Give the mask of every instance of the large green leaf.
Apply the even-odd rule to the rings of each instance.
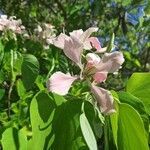
[[[139,114],[134,108],[127,104],[123,104],[123,103],[119,105],[119,110],[118,127],[118,149],[121,150],[149,150],[148,144],[148,140],[146,136],[145,130],[144,129],[144,125],[142,120]]]
[[[149,95],[150,91],[150,73],[134,73],[130,78],[127,84],[127,92],[129,92],[140,99],[141,100],[142,100],[147,109],[147,110],[149,113],[150,115],[150,93]]]
[[[48,94],[43,91],[44,92],[39,92],[33,99],[30,106],[30,115],[32,128],[33,136],[31,142],[30,140],[30,145],[32,145],[32,149],[35,150],[39,150],[44,149],[44,146],[46,142],[46,137],[50,134],[51,130],[51,126],[50,123],[52,122],[55,106],[55,104],[53,100]]]
[[[25,135],[24,136],[23,132],[19,131],[15,128],[10,128],[6,129],[2,135],[2,144],[3,150],[7,150],[11,149],[12,150],[19,150],[17,149],[23,150],[27,150],[27,139]]]
[[[125,92],[121,91],[123,92],[118,92],[119,98],[120,101],[124,103],[126,103],[130,105],[135,109],[136,109],[141,116],[143,120],[145,126],[145,130],[146,128],[148,134],[149,130],[149,115],[147,113],[143,103],[140,99],[131,94],[127,92]]]
[[[44,92],[39,92],[33,99],[31,103],[30,112],[31,120],[33,135],[32,139],[29,143],[30,146],[33,145],[32,148],[34,150],[48,149],[48,148],[52,149],[63,150],[63,149],[68,150],[78,150],[78,149],[86,147],[86,145],[82,136],[82,135],[79,122],[79,118],[81,111],[81,107],[82,101],[80,100],[73,100],[67,101],[62,97],[58,95],[56,95],[48,94],[43,91]]]
[[[29,90],[33,85],[35,81],[37,76],[38,76],[39,70],[39,63],[35,56],[34,56],[30,54],[28,54],[24,55],[24,56],[21,68],[22,76],[22,80],[24,85],[27,90]]]
[[[97,145],[95,137],[90,125],[84,113],[83,112],[80,116],[80,124],[83,135],[86,142],[90,150],[97,150]]]
[[[126,103],[130,105],[136,109],[140,114],[145,114],[146,113],[144,105],[142,101],[138,98],[128,92],[126,92],[120,91],[122,92],[118,92],[119,100],[124,103]]]

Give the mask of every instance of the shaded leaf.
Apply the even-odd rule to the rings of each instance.
[[[38,76],[39,70],[39,63],[35,56],[34,56],[30,54],[26,54],[28,55],[24,55],[22,66],[21,65],[22,79],[23,83],[26,89],[29,90],[33,85],[35,81],[37,76]]]

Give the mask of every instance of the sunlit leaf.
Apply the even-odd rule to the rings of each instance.
[[[140,116],[137,111],[130,106],[131,105],[125,104],[120,104],[119,106],[119,110],[118,127],[118,149],[121,150],[149,150],[148,144],[148,140],[146,136],[146,132],[145,131],[143,122]]]
[[[86,142],[90,150],[97,150],[97,145],[95,137],[91,127],[84,113],[83,112],[80,116],[80,124],[83,135]]]
[[[24,132],[19,131],[15,128],[10,128],[6,129],[2,135],[2,144],[3,150],[10,150],[8,149],[15,150],[19,149],[22,150],[27,150],[27,137],[22,133]]]
[[[127,84],[127,92],[129,92],[140,99],[144,104],[147,109],[147,110],[150,114],[150,93],[149,95],[150,91],[150,73],[134,73],[130,78]]]

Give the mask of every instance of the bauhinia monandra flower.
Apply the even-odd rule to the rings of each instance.
[[[60,71],[55,73],[51,76],[47,82],[47,87],[49,91],[56,93],[60,95],[66,95],[68,92],[73,82],[77,79],[84,79],[91,82],[90,83],[91,91],[96,99],[102,113],[107,114],[109,114],[115,112],[113,101],[113,97],[110,92],[96,85],[105,81],[107,78],[108,73],[114,73],[120,68],[124,61],[123,55],[122,53],[117,51],[108,53],[106,52],[106,48],[102,48],[100,44],[100,43],[96,37],[91,37],[92,32],[97,32],[98,28],[91,27],[84,32],[80,29],[81,30],[76,30],[70,33],[69,32],[70,36],[66,35],[67,34],[62,33],[57,37],[53,40],[53,44],[63,50],[66,56],[69,58],[80,67],[82,73],[82,77],[76,76],[72,76],[69,74],[65,74],[61,72]],[[85,56],[86,60],[86,64],[82,64],[82,56],[85,49],[88,52],[89,49],[91,51]],[[98,53],[104,53],[104,54],[101,58],[98,54]],[[92,54],[92,49],[95,49]]]
[[[14,16],[12,16],[8,18],[8,16],[6,15],[0,15],[0,31],[9,30],[10,30],[16,33],[21,34],[23,32],[25,28],[22,24],[22,23],[21,19],[16,20],[16,17]]]

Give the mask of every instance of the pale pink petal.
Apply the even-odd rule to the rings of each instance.
[[[107,78],[107,73],[97,72],[93,75],[93,78],[96,83],[100,83],[105,81]]]
[[[53,44],[57,47],[61,49],[64,49],[65,40],[70,39],[68,38],[70,37],[65,34],[61,33],[56,39],[53,39]]]
[[[94,48],[99,52],[101,52],[101,48],[102,49],[99,41],[98,38],[94,37],[90,37],[89,40],[91,43],[93,47]]]
[[[97,32],[98,30],[98,28],[96,27],[91,27],[87,29],[81,36],[80,40],[83,42],[87,40],[93,32]]]
[[[95,65],[95,67],[96,73],[97,71],[100,72],[105,72],[112,73],[118,70],[123,63],[124,61],[123,54],[120,52],[115,52],[111,53],[105,53],[102,59],[98,65]]]
[[[84,41],[83,44],[83,48],[86,50],[91,50],[92,48],[91,44],[89,40],[90,39],[88,39]]]
[[[82,66],[81,61],[81,57],[83,49],[83,45],[78,39],[71,37],[73,38],[69,38],[68,40],[65,40],[64,50],[63,50],[66,56],[76,63],[78,66],[79,64],[80,69]]]
[[[0,15],[0,18],[5,19],[9,18],[6,16],[8,15]]]
[[[97,53],[102,53],[106,52],[107,48],[108,47],[104,47],[102,48],[98,51],[95,52]]]
[[[110,92],[104,89],[99,87],[92,84],[91,86],[91,90],[95,97],[100,107],[100,110],[103,112],[101,113],[108,114],[115,112],[113,101],[113,97]]]
[[[88,53],[86,56],[87,63],[86,68],[92,67],[93,66],[99,64],[101,59],[100,58],[97,54],[93,53]]]
[[[80,39],[81,35],[83,34],[83,30],[81,29],[77,30],[75,30],[69,33],[71,37],[73,37],[79,39]]]
[[[57,72],[55,73],[51,76],[47,82],[47,87],[49,92],[50,91],[56,93],[60,95],[66,95],[68,92],[70,88],[72,83],[78,78],[76,77],[72,77],[71,75],[62,73],[63,72]]]

